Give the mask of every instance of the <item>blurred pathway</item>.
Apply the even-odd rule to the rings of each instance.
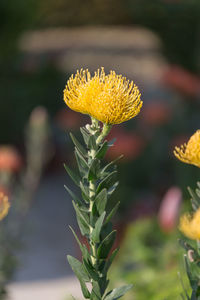
[[[43,180],[37,193],[32,207],[27,217],[27,227],[24,237],[24,247],[20,252],[19,259],[20,265],[16,273],[14,281],[9,286],[10,296],[10,300],[62,300],[71,295],[72,293],[75,297],[80,295],[78,283],[74,277],[65,257],[67,253],[71,254],[77,257],[79,255],[78,248],[71,232],[67,225],[71,224],[76,229],[77,227],[74,213],[72,207],[71,200],[64,188],[63,185],[67,183],[67,175],[63,174],[53,175],[47,177]]]

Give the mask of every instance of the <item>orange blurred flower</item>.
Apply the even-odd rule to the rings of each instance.
[[[118,128],[113,128],[111,132],[108,137],[110,139],[116,138],[116,141],[112,147],[108,150],[106,157],[111,160],[116,158],[122,154],[124,155],[123,160],[129,161],[135,159],[140,155],[143,150],[145,143],[143,139],[138,135],[134,133],[127,132],[121,128],[117,127]]]
[[[146,103],[146,104],[141,112],[140,116],[141,120],[146,122],[147,124],[154,125],[161,125],[167,123],[170,119],[172,115],[172,112],[169,106],[169,105],[159,101],[152,101],[148,103]]]
[[[0,192],[0,220],[1,220],[7,216],[10,206],[10,204],[8,200],[8,197],[2,192]]]
[[[0,146],[0,170],[7,171],[18,171],[20,168],[22,164],[22,162],[21,158],[19,154],[15,148],[11,146]]]

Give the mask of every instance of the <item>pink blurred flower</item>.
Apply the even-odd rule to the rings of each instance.
[[[175,65],[176,66],[171,66],[166,72],[164,75],[163,80],[165,84],[175,89],[184,94],[195,97],[200,91],[200,78],[193,74],[180,67]]]
[[[140,116],[141,120],[147,123],[147,124],[156,126],[161,125],[167,123],[170,119],[172,115],[172,113],[171,109],[168,104],[159,101],[155,101],[155,100],[148,103],[146,103],[141,112]]]
[[[182,194],[181,190],[177,187],[170,187],[164,196],[161,203],[158,214],[158,221],[161,228],[164,232],[171,232],[176,226],[178,218],[180,207],[180,206],[182,199]]]
[[[22,160],[19,154],[15,148],[11,146],[0,146],[0,171],[11,171],[16,172],[21,168],[22,164]]]
[[[140,155],[143,150],[145,143],[145,141],[138,135],[134,133],[127,132],[123,129],[118,127],[114,127],[108,137],[109,140],[115,138],[116,138],[116,141],[113,146],[109,149],[107,154],[106,157],[110,160],[112,160],[116,158],[122,154],[124,155],[123,160],[129,161],[130,160],[136,159]]]

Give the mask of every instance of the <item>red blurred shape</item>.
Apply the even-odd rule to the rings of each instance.
[[[129,161],[135,159],[140,156],[143,150],[145,143],[143,138],[134,133],[127,132],[123,129],[114,127],[108,137],[109,140],[115,138],[116,138],[116,142],[114,144],[108,151],[106,158],[110,160],[116,159],[118,157],[122,154],[124,155],[123,160]]]
[[[165,84],[169,86],[186,95],[194,97],[198,95],[200,91],[200,78],[184,69],[178,66],[174,65],[169,68],[164,75],[163,80]]]
[[[147,123],[147,124],[156,126],[161,125],[167,123],[170,119],[172,115],[172,113],[171,109],[168,104],[158,101],[151,101],[150,103],[146,103],[141,112],[140,116],[141,120]]]

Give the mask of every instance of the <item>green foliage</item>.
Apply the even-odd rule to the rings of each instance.
[[[124,286],[120,288],[114,289],[107,293],[106,291],[109,281],[107,278],[107,273],[118,251],[118,249],[112,251],[112,255],[109,255],[113,247],[116,236],[116,231],[112,229],[112,225],[110,221],[119,206],[118,202],[111,211],[107,211],[107,202],[110,196],[117,186],[117,173],[113,162],[106,166],[103,165],[101,160],[103,159],[108,148],[113,144],[103,140],[105,136],[105,132],[108,128],[100,128],[98,122],[92,118],[92,124],[80,129],[86,146],[82,146],[80,142],[71,134],[70,135],[75,147],[75,153],[79,174],[77,174],[65,165],[65,169],[71,178],[80,189],[82,199],[74,194],[67,186],[66,188],[73,199],[72,201],[76,214],[78,224],[82,235],[86,237],[89,245],[89,251],[85,245],[81,243],[73,229],[70,227],[81,250],[82,254],[82,263],[68,254],[68,261],[79,280],[83,294],[86,299],[97,300],[115,300],[120,298],[130,289],[132,285]],[[92,287],[90,292],[87,287],[85,282],[90,282]]]
[[[176,232],[169,235],[167,235],[161,231],[155,219],[143,219],[132,223],[127,229],[123,244],[121,248],[120,255],[110,269],[110,276],[112,285],[116,285],[118,283],[124,283],[125,280],[128,283],[134,283],[134,289],[123,298],[125,300],[142,300],[146,299],[151,300],[159,300],[164,299],[168,300],[175,299],[180,299],[180,294],[182,291],[181,281],[183,281],[185,288],[189,290],[187,279],[184,273],[179,279],[178,273],[182,268],[182,251],[178,248],[177,238],[178,236]]]

